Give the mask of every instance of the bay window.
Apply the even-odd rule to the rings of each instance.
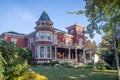
[[[51,35],[48,31],[47,34],[47,40],[51,40]]]
[[[45,38],[45,33],[44,32],[40,32],[40,40],[44,40]]]
[[[44,58],[44,46],[40,46],[40,58]]]
[[[47,58],[50,58],[50,46],[47,46]]]

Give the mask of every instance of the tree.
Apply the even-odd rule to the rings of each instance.
[[[116,60],[118,72],[118,79],[120,80],[120,68],[118,54],[117,49],[116,45],[117,46],[116,42],[117,40],[116,38],[119,31],[118,30],[119,26],[120,28],[120,1],[118,0],[83,0],[86,1],[86,9],[85,11],[81,11],[81,10],[77,12],[77,14],[82,13],[82,14],[85,13],[85,14],[88,18],[88,20],[90,23],[87,27],[87,31],[92,38],[94,35],[94,33],[95,31],[100,34],[103,32],[108,35],[110,39],[112,39],[114,51],[115,51]]]
[[[115,66],[112,64],[115,64],[114,60],[115,58],[114,50],[110,47],[113,47],[110,45],[113,45],[110,40],[109,37],[105,36],[102,37],[101,47],[102,57],[106,62],[112,66]]]

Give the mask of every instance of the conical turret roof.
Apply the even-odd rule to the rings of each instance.
[[[44,9],[39,19],[40,20],[44,20],[51,21],[48,15]]]

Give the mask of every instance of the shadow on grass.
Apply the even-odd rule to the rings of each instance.
[[[117,78],[117,71],[113,70],[100,70],[86,69],[81,69],[77,68],[79,69],[73,68],[58,67],[49,67],[41,66],[39,67],[33,67],[33,69],[34,71],[46,76],[48,79],[49,80],[116,80]]]

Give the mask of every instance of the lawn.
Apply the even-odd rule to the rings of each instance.
[[[99,70],[87,69],[73,68],[58,67],[53,67],[41,66],[39,67],[33,67],[33,70],[36,72],[46,76],[48,79],[49,80],[117,80],[117,71],[113,70]]]

